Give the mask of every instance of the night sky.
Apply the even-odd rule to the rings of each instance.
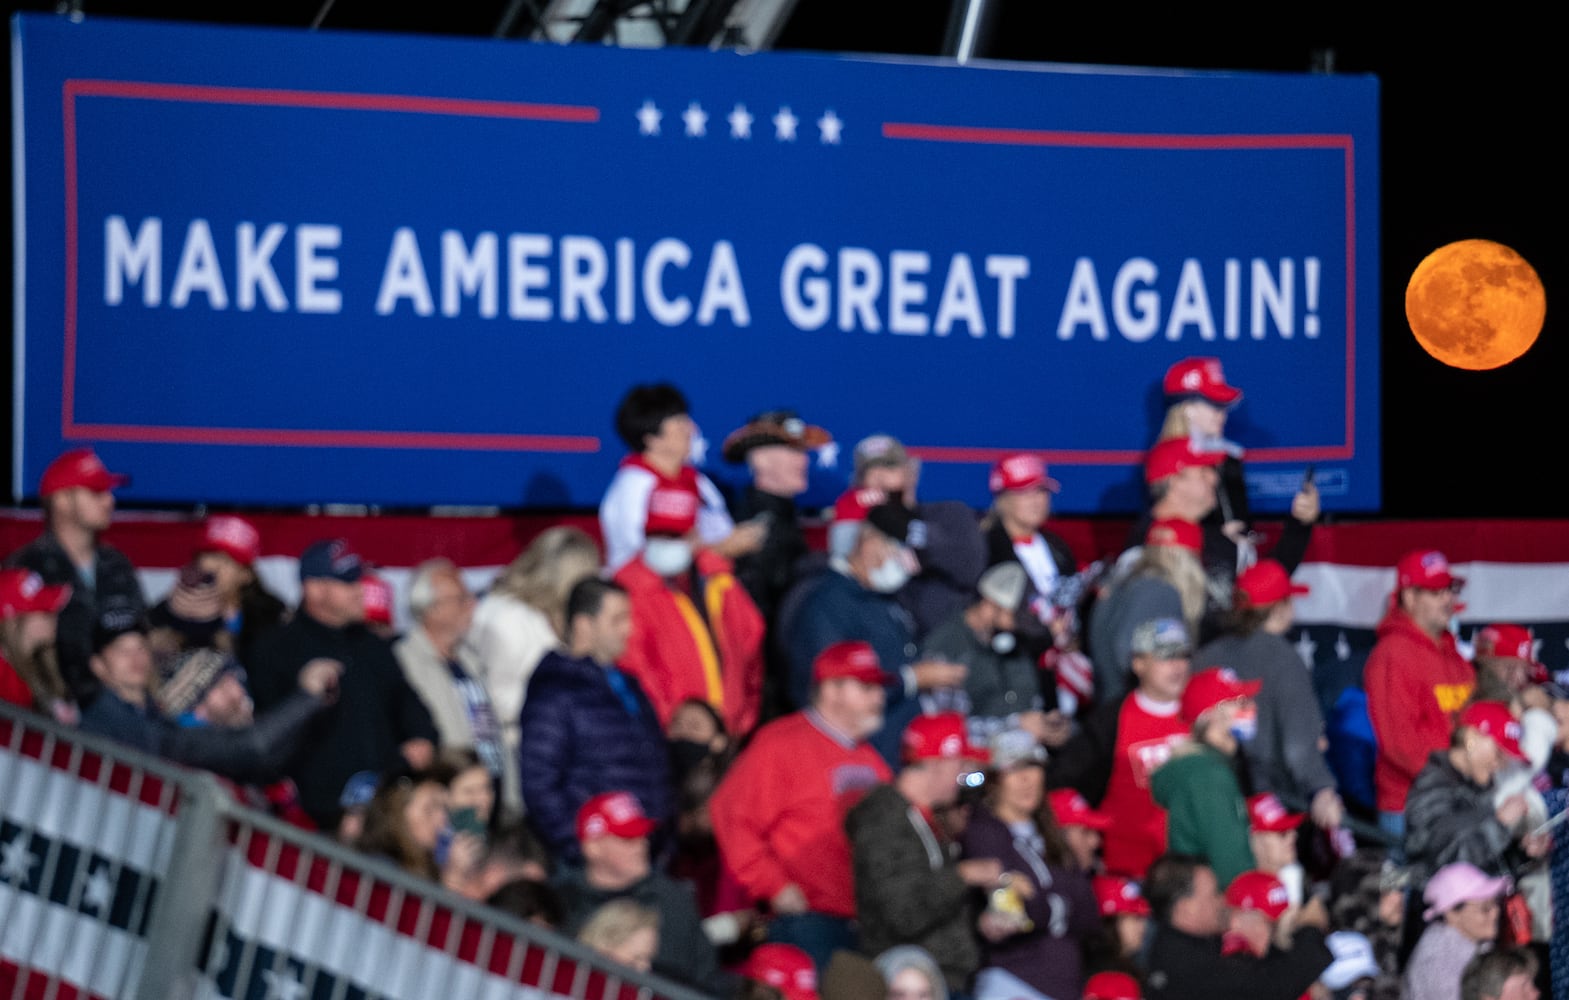
[[[1382,83],[1382,356],[1384,515],[1392,517],[1563,517],[1560,463],[1564,461],[1561,411],[1569,396],[1559,379],[1569,373],[1569,349],[1556,340],[1555,286],[1563,270],[1564,162],[1554,140],[1566,120],[1560,33],[1524,19],[1487,21],[1481,9],[1445,20],[1434,11],[1412,25],[1376,25],[1367,20],[1293,8],[1289,14],[1256,5],[1195,13],[1191,5],[1148,13],[1118,4],[1049,4],[1035,0],[995,0],[996,26],[982,54],[997,59],[1181,68],[1374,74]],[[1412,338],[1404,314],[1405,284],[1417,262],[1444,243],[1467,238],[1491,239],[1514,248],[1534,266],[1547,289],[1548,317],[1539,342],[1517,362],[1492,372],[1459,372],[1429,358]],[[944,0],[800,0],[776,47],[781,49],[938,55],[951,5]],[[338,0],[325,27],[489,36],[506,4],[503,0],[425,5],[391,12],[385,2]],[[86,1],[87,14],[306,26],[321,5],[288,0],[191,4]],[[12,3],[8,9],[52,10],[54,3]]]

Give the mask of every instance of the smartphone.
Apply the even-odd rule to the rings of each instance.
[[[1302,482],[1302,488],[1306,488],[1315,484],[1316,465],[1310,464],[1305,469]]]
[[[449,821],[454,834],[467,833],[482,837],[486,834],[485,824],[478,815],[477,810],[473,807],[466,807],[450,811]]]

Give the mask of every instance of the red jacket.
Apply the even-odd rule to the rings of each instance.
[[[828,726],[811,708],[784,717],[764,726],[727,772],[710,799],[709,808],[715,838],[725,865],[756,901],[766,901],[791,882],[801,887],[811,911],[845,917],[856,914],[849,840],[844,827],[844,815],[871,788],[893,778],[881,756],[866,743],[853,744]]]
[[[1418,627],[1404,611],[1393,607],[1377,628],[1377,641],[1363,670],[1369,715],[1378,744],[1375,771],[1377,809],[1387,812],[1402,812],[1409,786],[1432,752],[1449,746],[1455,715],[1469,698],[1476,680],[1472,666],[1459,655],[1453,635],[1444,631],[1436,641]]]
[[[692,596],[672,589],[643,562],[641,554],[623,566],[613,578],[629,592],[633,623],[629,644],[619,666],[639,679],[663,726],[667,726],[676,707],[689,697],[704,700],[719,710],[734,741],[743,738],[755,727],[760,714],[763,669],[764,620],[751,598],[737,581],[727,560],[709,551],[699,550],[695,559],[703,593],[703,608],[698,608]]]

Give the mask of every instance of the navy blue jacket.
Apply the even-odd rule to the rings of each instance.
[[[920,700],[907,694],[901,668],[917,661],[913,619],[895,599],[867,588],[845,573],[831,569],[822,575],[796,614],[789,642],[791,696],[800,705],[810,704],[813,663],[820,652],[838,641],[862,640],[874,647],[884,671],[893,676],[886,688],[884,727],[868,739],[895,771],[899,768],[900,740],[905,727],[920,711]]]
[[[673,810],[666,739],[655,712],[635,678],[622,674],[639,711],[633,716],[611,686],[607,670],[589,658],[573,659],[557,651],[547,654],[532,674],[520,718],[519,773],[527,820],[557,860],[574,865],[581,861],[576,835],[576,813],[587,799],[610,790],[634,793],[649,817],[667,825]]]

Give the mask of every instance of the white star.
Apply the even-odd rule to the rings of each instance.
[[[1308,631],[1304,628],[1301,632],[1295,647],[1300,657],[1309,668],[1313,667],[1317,645],[1312,639]]]
[[[839,449],[837,443],[830,441],[817,449],[819,468],[835,468],[837,464],[838,453]]]
[[[796,137],[796,131],[799,119],[793,115],[788,107],[783,107],[773,116],[772,120],[776,130],[776,139],[780,141],[794,141]]]
[[[731,137],[738,139],[751,139],[751,127],[755,119],[747,110],[743,104],[738,103],[727,117],[731,130]]]
[[[114,884],[106,874],[102,867],[92,870],[85,880],[85,890],[82,897],[82,906],[101,914],[112,904]]]
[[[1334,649],[1339,660],[1343,662],[1349,659],[1351,652],[1351,648],[1344,631],[1340,631]]]
[[[305,988],[293,975],[285,973],[277,973],[270,969],[261,971],[267,986],[266,1000],[301,1000],[306,994]]]
[[[685,126],[685,132],[688,137],[701,137],[706,135],[706,126],[709,115],[703,111],[697,102],[692,102],[682,115]]]
[[[697,433],[692,439],[689,451],[689,455],[692,465],[699,466],[706,464],[706,456],[709,444],[706,438]]]
[[[820,131],[820,141],[824,144],[839,144],[844,124],[830,108],[822,117],[817,120],[817,124]]]
[[[662,113],[651,100],[646,100],[636,113],[640,134],[649,136],[658,135],[660,131],[660,123],[663,117]]]
[[[31,874],[31,870],[38,860],[28,849],[29,837],[25,831],[18,831],[11,841],[5,844],[3,850],[3,861],[0,861],[0,878],[7,882],[15,880],[26,882]]]

